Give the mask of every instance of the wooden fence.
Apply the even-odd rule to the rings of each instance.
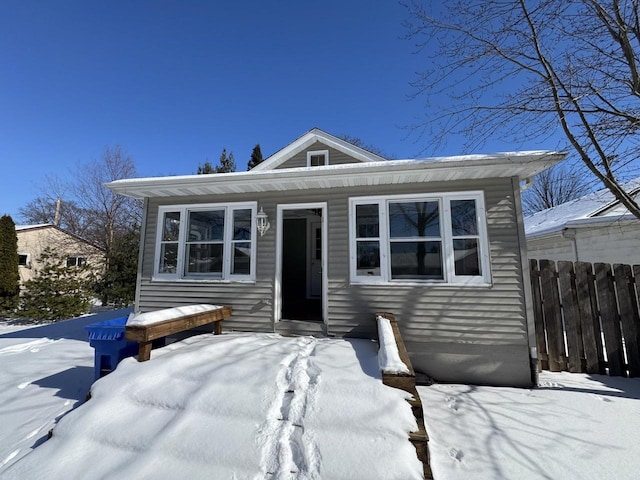
[[[530,267],[539,368],[547,370],[594,373],[635,377],[640,376],[640,317],[638,307],[640,303],[640,265],[630,265],[595,263],[558,261],[556,270],[555,262],[548,260],[530,260]]]

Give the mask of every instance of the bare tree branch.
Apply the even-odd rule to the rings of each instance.
[[[409,12],[408,35],[427,56],[427,67],[413,83],[417,97],[426,98],[427,120],[412,126],[419,135],[431,134],[435,146],[451,135],[463,135],[469,140],[465,146],[481,144],[488,137],[519,142],[542,139],[561,131],[568,146],[585,166],[631,213],[640,219],[640,206],[622,185],[639,172],[637,156],[640,138],[640,16],[638,0],[572,0],[541,0],[536,2],[524,0],[455,0],[445,3],[411,0],[406,6]]]

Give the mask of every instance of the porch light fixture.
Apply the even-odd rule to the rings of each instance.
[[[261,237],[270,229],[270,225],[267,214],[264,212],[262,206],[256,216],[257,225],[257,229]]]

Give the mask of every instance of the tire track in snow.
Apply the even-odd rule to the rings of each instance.
[[[313,433],[305,430],[304,423],[306,413],[314,407],[320,371],[310,360],[315,351],[317,340],[312,337],[300,337],[296,341],[294,350],[282,360],[276,379],[277,394],[267,412],[267,419],[258,432],[258,441],[261,446],[261,464],[262,478],[282,480],[287,479],[320,479],[320,456]]]

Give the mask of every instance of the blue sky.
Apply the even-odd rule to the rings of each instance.
[[[18,221],[18,209],[39,195],[46,175],[73,178],[75,165],[99,159],[106,146],[120,144],[134,159],[140,176],[191,174],[207,159],[216,163],[223,147],[233,151],[239,170],[244,170],[254,144],[260,143],[265,158],[315,126],[336,135],[349,134],[377,147],[397,158],[414,157],[428,145],[428,139],[409,134],[405,128],[423,113],[421,101],[407,98],[413,92],[409,84],[421,66],[421,57],[415,54],[412,43],[404,38],[405,8],[395,1],[372,0],[220,1],[64,1],[2,0],[0,8],[0,157],[3,167],[0,179],[0,214],[9,213]],[[456,154],[455,144],[432,154]],[[506,150],[508,145],[487,145],[483,151]]]

